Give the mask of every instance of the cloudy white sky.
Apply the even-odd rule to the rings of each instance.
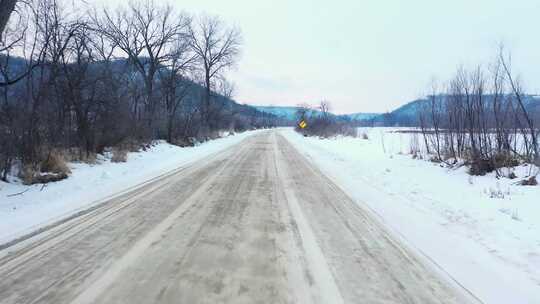
[[[330,100],[334,111],[339,113],[354,112],[378,112],[390,110],[423,94],[433,78],[442,80],[450,78],[458,65],[470,66],[489,63],[496,53],[498,43],[502,42],[512,51],[514,69],[519,72],[530,92],[540,92],[540,40],[538,34],[540,23],[540,0],[381,0],[276,0],[272,1],[244,0],[178,0],[168,2],[179,9],[194,14],[206,13],[220,15],[224,20],[241,28],[244,40],[243,53],[236,69],[228,74],[236,86],[235,99],[242,103],[265,105],[294,105],[300,103],[314,103],[322,99]],[[126,3],[128,0],[106,0],[108,4]]]

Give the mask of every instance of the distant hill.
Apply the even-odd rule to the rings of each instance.
[[[296,113],[299,107],[290,106],[254,106],[254,108],[261,112],[262,112],[274,115],[280,118],[293,121],[296,119]]]
[[[351,113],[353,114],[348,114],[338,115],[341,117],[347,118],[353,121],[360,121],[371,120],[382,115],[379,113]]]
[[[409,102],[388,113],[356,113],[339,115],[331,114],[333,117],[360,125],[409,126],[418,126],[418,115],[420,110],[428,106],[431,101],[427,98],[417,99]],[[296,119],[296,113],[299,107],[291,106],[254,106],[257,110],[265,113],[272,114],[280,118],[294,122]],[[525,106],[530,113],[534,113],[540,116],[540,95],[524,95],[524,102]],[[493,96],[487,94],[484,98],[486,103],[493,102]],[[440,94],[439,102],[445,102],[446,96]],[[311,110],[311,115],[320,115],[320,111],[316,110]]]
[[[300,107],[292,106],[253,106],[259,111],[265,113],[274,115],[280,118],[285,119],[291,121],[296,121],[297,119],[296,114]],[[308,115],[313,116],[317,116],[322,115],[320,111],[316,109],[308,109]],[[336,117],[340,116],[330,113],[331,116]]]
[[[380,125],[390,125],[411,126],[415,126],[419,124],[418,119],[418,115],[421,109],[429,107],[430,101],[427,97],[420,99],[414,100],[398,108],[391,112],[383,114],[375,119],[376,123]],[[536,95],[524,95],[523,97],[524,105],[529,113],[535,113],[536,115],[540,115],[540,96]],[[493,103],[494,95],[484,95],[484,102],[487,104]],[[441,95],[436,99],[441,103],[445,103],[448,96]]]
[[[294,121],[297,119],[296,114],[299,108],[295,106],[255,106],[256,109],[260,111],[265,113],[272,114],[280,118],[289,120]],[[354,113],[350,114],[345,114],[341,115],[331,114],[332,116],[342,120],[357,121],[371,120],[381,115],[377,113]],[[321,114],[320,110],[312,109],[310,111],[310,115],[317,116]]]
[[[428,105],[429,101],[428,99],[417,99],[403,105],[392,111],[381,115],[375,119],[376,123],[380,125],[392,125],[409,126],[413,126],[418,124],[418,114],[422,108]]]

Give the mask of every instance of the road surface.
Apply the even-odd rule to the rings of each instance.
[[[51,227],[45,231],[0,251],[0,303],[301,303],[467,303],[464,293],[392,237],[383,227],[294,149],[278,132],[268,131],[252,136],[235,146],[188,167],[179,169],[132,192],[105,203],[85,213]]]

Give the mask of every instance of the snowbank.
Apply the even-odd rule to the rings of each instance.
[[[0,245],[15,238],[35,230],[44,225],[89,207],[110,196],[191,162],[199,160],[233,145],[258,131],[251,131],[214,140],[195,147],[183,148],[161,142],[145,152],[129,153],[127,163],[113,163],[104,157],[99,158],[99,164],[93,165],[78,163],[69,164],[73,174],[68,179],[48,184],[44,187],[40,185],[26,186],[19,183],[5,183],[0,181]],[[24,192],[19,195],[11,195]]]
[[[360,204],[374,213],[397,237],[405,240],[406,244],[434,263],[439,271],[445,272],[453,279],[486,303],[540,303],[540,187],[527,187],[515,185],[516,180],[503,179],[497,180],[493,174],[480,177],[470,177],[464,167],[450,170],[428,161],[412,159],[409,153],[410,134],[388,133],[388,129],[375,128],[362,130],[370,139],[352,138],[322,139],[301,137],[291,129],[283,130],[282,134],[300,151],[340,185]],[[526,175],[528,168],[518,168],[515,173],[521,177]]]

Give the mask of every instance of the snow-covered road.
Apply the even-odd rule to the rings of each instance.
[[[431,265],[402,245],[377,221],[301,155],[286,139],[273,130],[248,137],[238,144],[145,185],[99,206],[92,211],[63,223],[0,252],[0,298],[2,303],[466,303],[471,300],[463,290],[432,269]]]

